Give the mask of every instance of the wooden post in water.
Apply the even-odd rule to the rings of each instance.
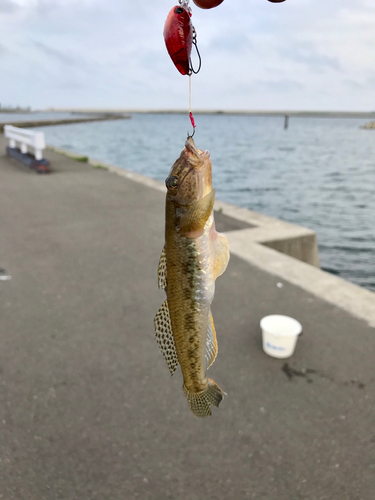
[[[286,114],[285,116],[284,127],[285,130],[288,129],[289,123],[289,115]]]

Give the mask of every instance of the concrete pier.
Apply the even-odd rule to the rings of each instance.
[[[209,419],[199,420],[191,414],[182,390],[180,373],[171,378],[153,335],[153,318],[165,296],[157,287],[156,270],[163,242],[164,194],[159,183],[108,165],[107,171],[48,150],[46,154],[54,170],[50,176],[39,176],[5,156],[5,141],[0,137],[0,221],[1,241],[0,264],[0,493],[5,500],[179,499],[188,500],[324,500],[373,500],[375,483],[374,376],[375,331],[371,310],[375,311],[375,295],[325,273],[317,268],[265,245],[267,223],[256,222],[261,216],[217,201],[218,220],[230,239],[232,255],[227,271],[217,280],[213,311],[220,352],[208,374],[229,394]],[[288,314],[302,323],[304,331],[293,357],[285,361],[271,358],[262,352],[259,323],[263,316],[274,313]],[[349,306],[358,291],[355,308]]]

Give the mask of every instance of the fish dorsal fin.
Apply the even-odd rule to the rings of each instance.
[[[226,269],[229,261],[230,256],[229,251],[229,244],[227,238],[223,234],[216,232],[214,225],[211,230],[210,237],[210,241],[212,250],[214,265],[214,279],[216,280],[217,277],[222,275]]]
[[[215,328],[212,314],[210,309],[209,314],[209,318],[207,334],[205,354],[206,368],[207,369],[212,365],[216,358],[218,351],[218,347]]]
[[[171,375],[173,375],[178,365],[178,360],[173,336],[169,311],[167,299],[161,306],[154,319],[154,329],[155,337],[170,371]]]
[[[212,190],[210,193],[192,205],[187,211],[183,217],[180,226],[180,230],[181,234],[189,236],[189,233],[194,233],[198,231],[203,231],[205,225],[213,209],[215,198],[215,190]]]
[[[161,289],[166,289],[167,280],[166,259],[165,247],[164,246],[160,257],[158,268],[158,288]]]

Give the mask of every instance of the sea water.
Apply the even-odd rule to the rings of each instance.
[[[194,139],[198,148],[210,150],[213,167],[213,182],[218,199],[313,229],[317,234],[322,268],[354,283],[375,291],[375,130],[360,130],[366,119],[312,118],[290,117],[289,130],[284,130],[284,117],[264,117],[218,114],[218,115],[195,115],[197,127]],[[104,161],[164,181],[173,163],[182,150],[188,131],[192,131],[188,116],[175,114],[135,114],[129,120],[43,127],[47,143]]]

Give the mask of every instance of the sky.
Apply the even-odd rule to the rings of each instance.
[[[253,110],[326,110],[375,111],[375,0],[290,0],[277,4],[262,0],[225,0],[219,7],[209,10],[200,9],[190,2],[193,12],[192,21],[196,29],[202,60],[202,71],[192,77],[192,109]],[[164,23],[170,9],[177,3],[170,0],[139,1],[129,0],[0,0],[0,103],[25,106],[35,109],[59,108],[184,109],[188,106],[188,78],[177,71],[167,53],[163,38]]]

